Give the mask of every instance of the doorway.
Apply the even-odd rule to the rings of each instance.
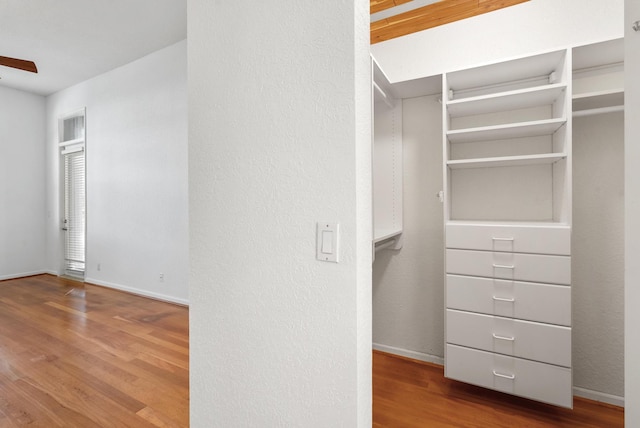
[[[86,227],[86,182],[85,147],[85,121],[86,113],[84,108],[80,110],[64,116],[59,119],[59,144],[61,156],[61,167],[63,176],[61,193],[62,203],[62,226],[64,246],[63,253],[63,274],[78,278],[84,278],[85,271]]]

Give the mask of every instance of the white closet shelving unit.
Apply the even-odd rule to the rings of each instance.
[[[443,120],[445,204],[446,280],[445,375],[450,378],[561,406],[572,407],[571,312],[571,150],[572,109],[571,50],[562,50],[448,73],[443,76]]]
[[[374,156],[374,245],[386,247],[401,244],[402,222],[401,143],[402,99],[435,94],[442,90],[443,145],[445,257],[445,377],[564,407],[573,406],[571,254],[572,216],[572,139],[573,117],[621,111],[624,107],[623,68],[624,42],[620,39],[576,47],[390,84],[375,62],[373,66],[375,107]]]
[[[573,117],[621,111],[624,109],[624,49],[623,38],[609,41],[577,47],[573,49]]]
[[[394,98],[392,89],[388,80],[375,61],[372,59],[373,91],[373,136],[372,140],[373,214],[373,245],[376,252],[385,249],[400,249],[402,245],[403,219],[402,144],[402,101]]]

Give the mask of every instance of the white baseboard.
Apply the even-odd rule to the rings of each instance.
[[[15,274],[4,275],[0,276],[0,280],[7,280],[26,277],[44,274],[49,272],[45,270],[40,270],[42,271],[36,271],[19,273]]]
[[[573,387],[574,396],[585,398],[591,400],[614,405],[620,407],[624,407],[624,397],[600,392],[578,387]]]
[[[158,293],[148,292],[148,291],[113,283],[85,277],[84,282],[115,289],[137,295],[171,303],[179,304],[185,306],[189,306],[189,303],[187,299],[182,299]],[[0,281],[21,278],[45,274],[51,274],[49,275],[59,276],[58,272],[51,270],[43,270],[39,271],[27,272],[0,276]]]
[[[444,357],[436,356],[428,354],[385,345],[373,343],[373,349],[379,351],[401,356],[417,360],[436,364],[440,365],[444,365]]]
[[[444,358],[437,356],[385,345],[373,343],[373,349],[384,352],[409,358],[417,360],[436,364],[440,365],[444,365]],[[573,390],[574,396],[584,398],[595,401],[609,404],[621,407],[624,407],[624,397],[614,395],[600,392],[578,387],[574,387]]]
[[[84,281],[86,283],[93,284],[126,292],[144,297],[152,298],[158,300],[178,304],[185,306],[189,306],[189,302],[187,299],[183,299],[158,293],[151,292],[131,287],[91,278],[85,278]]]

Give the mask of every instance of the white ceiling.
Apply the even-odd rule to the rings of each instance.
[[[0,0],[0,55],[34,61],[39,69],[37,74],[0,66],[0,85],[44,95],[50,94],[113,69],[186,38],[187,34],[187,0]]]

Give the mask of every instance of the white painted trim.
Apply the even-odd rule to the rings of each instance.
[[[591,400],[609,404],[621,407],[624,407],[625,403],[624,397],[591,390],[583,388],[577,387],[573,387],[574,396],[585,398]]]
[[[65,149],[61,151],[61,155],[64,155],[73,153],[82,152],[85,150],[83,145],[80,147],[73,147]]]
[[[85,278],[84,280],[78,279],[87,283],[115,289],[144,297],[152,298],[158,300],[182,305],[189,306],[189,300],[177,298],[158,293],[154,293],[127,286],[89,278]],[[60,276],[59,273],[53,270],[40,270],[42,271],[37,271],[14,274],[0,276],[0,281],[27,277],[48,274],[55,276]]]
[[[83,282],[90,284],[97,285],[122,291],[132,294],[150,298],[171,303],[180,304],[180,305],[189,306],[189,301],[186,299],[182,299],[158,293],[155,293],[127,286],[108,282],[90,278],[85,278]]]
[[[72,145],[80,145],[80,144],[84,145],[85,144],[85,140],[84,136],[79,138],[62,142],[61,142],[57,145],[60,147],[66,147]]]
[[[0,281],[13,279],[25,277],[34,276],[43,274],[48,273],[48,271],[42,270],[41,271],[37,271],[20,273],[7,275],[0,276]]]
[[[81,107],[62,115],[57,118],[60,120],[65,120],[74,117],[82,116],[86,116],[86,107]]]
[[[436,364],[444,366],[444,358],[424,353],[404,349],[380,344],[373,343],[373,349],[376,350],[417,360]],[[573,387],[573,394],[578,397],[622,407],[624,407],[624,397],[614,395],[578,387]]]
[[[442,357],[414,351],[404,349],[375,343],[372,344],[373,349],[379,351],[401,356],[417,360],[436,364],[444,366],[444,358]]]

